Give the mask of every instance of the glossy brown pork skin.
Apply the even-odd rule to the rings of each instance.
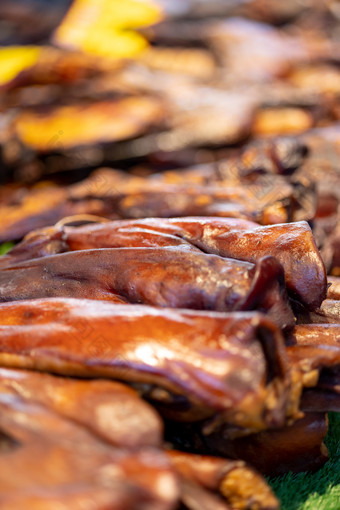
[[[133,384],[166,415],[178,420],[199,420],[217,413],[228,422],[255,430],[284,424],[287,412],[294,415],[300,394],[291,387],[291,374],[286,362],[284,345],[279,331],[271,321],[256,313],[226,314],[172,310],[141,306],[122,306],[90,300],[48,299],[2,304],[0,308],[0,333],[1,345],[0,362],[3,366],[28,368],[56,372],[63,375],[94,377],[103,376],[127,381]]]
[[[0,302],[45,297],[77,297],[95,299],[117,300],[117,295],[133,303],[139,303],[165,307],[201,309],[226,311],[239,310],[257,310],[266,312],[282,327],[294,325],[294,318],[287,299],[285,290],[283,268],[274,257],[265,257],[254,264],[202,253],[168,248],[112,248],[64,253],[21,263],[0,271]]]
[[[142,450],[151,447],[162,447],[162,427],[160,419],[151,407],[140,399],[134,390],[123,384],[106,380],[77,380],[28,371],[0,368],[0,403],[2,394],[12,398],[12,405],[16,405],[40,408],[45,420],[48,413],[57,413],[59,422],[68,420],[79,425],[79,430],[84,429],[108,444],[107,453],[111,452],[111,445],[126,449],[121,455],[126,456],[128,450]],[[166,452],[163,456],[168,458],[174,469],[179,485],[181,501],[190,501],[193,497],[197,503],[202,497],[222,510],[226,510],[230,508],[227,502],[216,497],[219,494],[238,508],[260,508],[264,510],[275,509],[279,506],[277,501],[264,481],[259,475],[243,463],[222,459],[183,454],[174,452]],[[176,486],[171,477],[172,473],[165,474],[165,465],[160,467],[159,480],[164,475],[169,478],[167,486],[163,486],[162,491],[172,492],[172,498],[176,496]],[[190,489],[182,480],[188,477],[183,472],[183,465],[194,467],[197,476],[190,477]],[[153,452],[149,449],[145,455],[152,455],[157,467],[162,455]],[[90,449],[94,439],[90,434]],[[49,440],[53,442],[53,428]],[[7,449],[12,443],[7,439]],[[59,453],[65,454],[61,446]],[[189,504],[188,508],[198,508]],[[74,455],[78,454],[76,445]],[[141,467],[139,461],[137,456],[137,465]],[[69,462],[74,465],[72,457]],[[127,500],[126,505],[132,504]],[[2,439],[0,431],[0,444]],[[22,458],[25,465],[24,454]],[[128,479],[127,484],[131,488]]]
[[[76,228],[66,227],[62,240],[68,244],[70,250],[104,247],[115,246],[115,243],[124,243],[134,229],[147,230],[153,230],[181,237],[206,252],[226,257],[253,262],[266,255],[274,256],[284,266],[287,288],[292,292],[294,297],[303,303],[308,309],[314,309],[319,306],[326,295],[327,284],[325,267],[315,244],[312,232],[307,222],[300,222],[267,226],[261,226],[244,220],[209,218],[185,218],[181,219],[156,219],[106,223],[99,225],[93,225]]]
[[[77,510],[84,506],[91,510],[133,510],[149,508],[160,510],[170,510],[174,508],[179,496],[176,478],[167,456],[154,448],[144,447],[134,451],[115,447],[101,440],[87,428],[70,420],[46,407],[18,394],[13,387],[8,387],[2,379],[0,383],[0,429],[2,450],[0,454],[0,505],[3,510],[36,510],[62,508]]]
[[[106,380],[78,380],[30,371],[0,368],[0,388],[4,391],[11,391],[19,397],[31,403],[35,403],[45,407],[65,418],[76,422],[107,442],[120,447],[132,449],[146,446],[161,447],[163,427],[159,417],[152,407],[142,400],[132,388],[117,382]]]
[[[227,218],[209,218],[190,217],[169,219],[157,218],[118,221],[74,227],[61,224],[44,230],[33,232],[7,255],[0,259],[0,268],[8,267],[22,261],[66,251],[82,250],[95,248],[177,246],[182,249],[192,249],[196,247],[207,253],[212,253],[220,256],[253,262],[266,255],[272,255],[281,263],[285,271],[285,279],[288,289],[294,298],[303,303],[307,308],[312,310],[318,307],[326,296],[326,272],[323,262],[315,244],[312,232],[307,222],[261,226],[247,220]]]

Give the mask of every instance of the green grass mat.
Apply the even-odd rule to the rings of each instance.
[[[6,254],[14,245],[14,243],[10,242],[4,242],[6,243],[0,244],[0,256]]]
[[[270,480],[270,484],[281,502],[281,510],[340,510],[340,413],[330,413],[329,418],[329,431],[326,438],[326,444],[329,450],[330,455],[330,459],[321,470],[315,473],[301,473],[297,474],[289,473],[281,477]]]

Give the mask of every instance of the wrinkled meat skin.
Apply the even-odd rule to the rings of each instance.
[[[265,312],[282,327],[293,326],[294,318],[285,292],[283,268],[275,258],[269,256],[259,260],[255,265],[250,263],[197,252],[165,248],[113,248],[65,253],[21,263],[16,266],[4,269],[0,273],[0,301],[6,301],[48,297],[73,297],[110,300],[113,294],[113,300],[117,301],[117,295],[133,303],[139,303],[165,307],[202,309],[223,311],[242,310],[257,310]]]
[[[327,284],[325,268],[317,248],[310,228],[306,222],[261,227],[256,224],[244,220],[199,218],[168,219],[155,219],[119,221],[76,227],[56,227],[33,233],[0,261],[0,267],[7,267],[18,262],[65,251],[69,251],[100,248],[177,246],[182,249],[193,250],[195,246],[207,253],[212,253],[220,256],[253,262],[266,255],[272,255],[283,265],[287,287],[295,299],[299,300],[308,308],[312,310],[318,307],[326,296],[326,288]]]
[[[283,340],[274,324],[264,317],[255,313],[229,314],[169,310],[140,306],[119,306],[104,302],[64,299],[51,299],[3,304],[0,308],[1,363],[10,367],[23,367],[55,372],[65,375],[117,378],[133,384],[167,416],[182,420],[198,420],[218,413],[226,420],[244,427],[259,429],[270,426],[279,426],[285,422],[287,413],[294,413],[299,395],[292,386],[291,375],[286,362]],[[267,400],[271,402],[272,408],[267,408]],[[145,331],[149,334],[146,340]]]

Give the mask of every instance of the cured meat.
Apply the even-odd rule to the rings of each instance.
[[[186,216],[191,215],[231,217],[237,217],[252,220],[269,220],[269,216],[273,214],[273,222],[286,222],[288,218],[286,204],[279,204],[274,211],[269,210],[262,212],[262,204],[250,193],[245,190],[201,187],[190,187],[168,185],[164,187],[159,184],[163,189],[133,191],[125,192],[117,182],[118,189],[105,196],[106,192],[103,190],[103,196],[92,196],[87,192],[85,197],[73,197],[56,187],[46,190],[36,190],[29,196],[25,196],[19,200],[19,204],[5,205],[0,208],[1,215],[4,219],[0,232],[0,241],[17,240],[22,238],[32,230],[50,225],[60,220],[64,217],[76,214],[92,214],[113,219],[149,217],[158,216],[165,217]]]
[[[255,264],[193,252],[167,248],[110,248],[112,249],[88,250],[60,254],[21,263],[13,267],[3,269],[0,273],[0,302],[45,297],[76,297],[98,299],[117,300],[117,295],[133,303],[141,303],[164,307],[203,309],[224,311],[241,310],[259,310],[267,313],[282,327],[293,326],[294,318],[286,296],[282,266],[272,257],[264,257]]]
[[[163,426],[155,411],[138,397],[137,392],[125,385],[107,380],[92,380],[88,381],[64,378],[36,372],[0,368],[0,387],[2,391],[10,392],[29,403],[43,406],[62,417],[77,423],[107,442],[116,446],[130,449],[148,446],[157,447],[161,446]],[[138,420],[138,428],[134,425]]]
[[[68,508],[77,508],[81,501],[96,509],[107,508],[139,508],[148,505],[157,508],[173,508],[178,497],[190,509],[197,508],[191,500],[215,502],[218,508],[226,510],[230,508],[259,508],[265,510],[275,510],[278,506],[277,501],[264,481],[258,474],[241,462],[170,452],[155,451],[154,447],[162,448],[162,424],[155,411],[138,397],[134,390],[122,384],[105,380],[80,380],[64,378],[33,372],[0,368],[0,401],[1,413],[0,424],[1,443],[0,465],[3,460],[2,455],[9,456],[9,468],[15,467],[16,463],[21,462],[17,491],[14,483],[10,484],[8,476],[0,475],[1,494],[0,499],[5,508],[18,508],[27,500],[28,508],[53,508],[52,504],[69,504]],[[29,453],[41,454],[41,465],[33,469],[23,483],[21,477],[29,465]],[[81,460],[85,463],[77,474],[69,473]],[[109,477],[109,483],[105,483],[106,473],[110,471],[117,474]],[[193,476],[186,472],[186,466],[193,471]],[[58,456],[59,462],[53,462],[53,456]],[[157,472],[156,479],[152,478],[153,471]],[[20,421],[19,413],[26,418]],[[116,492],[114,497],[109,491]]]
[[[340,294],[337,277],[340,268],[339,191],[339,15],[333,1],[193,0],[145,2],[137,0],[74,0],[63,22],[57,23],[69,0],[59,0],[64,8],[43,9],[35,31],[28,25],[38,10],[21,0],[17,13],[6,0],[0,10],[5,20],[0,36],[0,174],[0,243],[19,242],[0,262],[0,507],[6,510],[108,510],[277,510],[279,504],[260,476],[244,463],[249,462],[267,475],[318,469],[326,460],[327,411],[340,412]]]
[[[198,420],[217,413],[229,423],[255,430],[284,424],[287,414],[295,414],[299,398],[298,383],[293,389],[290,371],[287,365],[282,337],[274,324],[258,313],[224,314],[160,309],[143,306],[121,306],[88,300],[52,299],[3,304],[0,308],[0,336],[1,342],[0,365],[11,367],[23,367],[55,372],[65,375],[114,378],[130,382],[166,415],[181,420]]]
[[[0,232],[0,242],[4,242],[7,240],[19,240],[29,232],[35,229],[52,224],[66,216],[73,214],[89,214],[106,216],[110,214],[106,204],[95,199],[85,199],[81,202],[73,202],[67,200],[67,194],[65,190],[56,186],[46,186],[44,189],[22,190],[14,194],[11,202],[0,206],[2,220]]]
[[[1,507],[7,510],[32,509],[42,508],[51,510],[61,505],[66,508],[76,509],[84,505],[93,510],[152,508],[166,510],[174,507],[178,498],[177,482],[166,455],[159,451],[145,447],[138,451],[124,450],[103,442],[88,430],[41,405],[27,400],[24,395],[18,395],[14,388],[8,388],[1,381],[0,389],[0,432],[6,440],[7,452],[0,453],[0,499]]]
[[[287,353],[291,364],[298,368],[302,373],[305,386],[314,386],[313,379],[317,382],[320,372],[324,370],[329,370],[338,372],[340,367],[340,345],[314,345],[311,343],[302,343],[287,347]]]
[[[267,255],[273,256],[283,265],[287,288],[294,298],[312,310],[320,306],[326,295],[326,274],[324,265],[315,243],[311,229],[306,222],[300,222],[262,227],[249,221],[236,219],[200,218],[187,217],[170,219],[154,218],[142,220],[130,220],[110,222],[74,227],[60,225],[30,234],[28,238],[11,250],[9,254],[0,260],[0,268],[12,265],[25,260],[67,251],[82,250],[98,248],[176,246],[182,249],[192,249],[196,247],[205,252],[225,257],[254,262]]]
[[[289,182],[278,174],[290,172],[301,164],[303,156],[304,146],[280,139],[274,142],[252,144],[239,156],[226,159],[217,164],[204,165],[152,175],[145,179],[110,169],[101,169],[94,172],[87,178],[76,184],[61,189],[56,186],[47,185],[25,189],[21,188],[15,195],[9,188],[1,198],[2,205],[0,211],[3,220],[0,232],[0,240],[19,239],[34,229],[50,225],[68,215],[84,213],[109,217],[113,219],[158,216],[169,217],[195,215],[244,218],[258,221],[264,224],[281,223],[290,220],[312,219],[315,212],[315,195],[311,192],[305,175],[302,181]],[[133,144],[146,145],[139,139],[127,146],[128,154],[134,151]],[[69,154],[63,165],[68,166],[73,156]],[[56,135],[54,144],[61,145],[60,135]],[[100,164],[90,155],[92,165]],[[81,156],[76,154],[75,159],[79,162]],[[8,195],[13,195],[12,200],[8,201]],[[124,149],[116,147],[118,153]],[[30,172],[25,172],[26,180]]]

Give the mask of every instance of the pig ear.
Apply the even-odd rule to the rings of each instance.
[[[239,306],[239,310],[250,310],[256,308],[259,302],[263,300],[263,290],[267,287],[270,282],[278,282],[281,290],[285,287],[284,278],[284,270],[282,265],[275,257],[268,255],[256,261],[255,265],[253,278],[250,290],[244,300]]]
[[[256,261],[254,268],[250,271],[250,277],[252,277],[251,287],[242,302],[238,305],[237,309],[241,311],[250,310],[255,310],[264,312],[278,325],[282,328],[289,328],[295,325],[295,319],[289,301],[285,286],[284,271],[283,267],[279,261],[273,256],[266,256]]]

